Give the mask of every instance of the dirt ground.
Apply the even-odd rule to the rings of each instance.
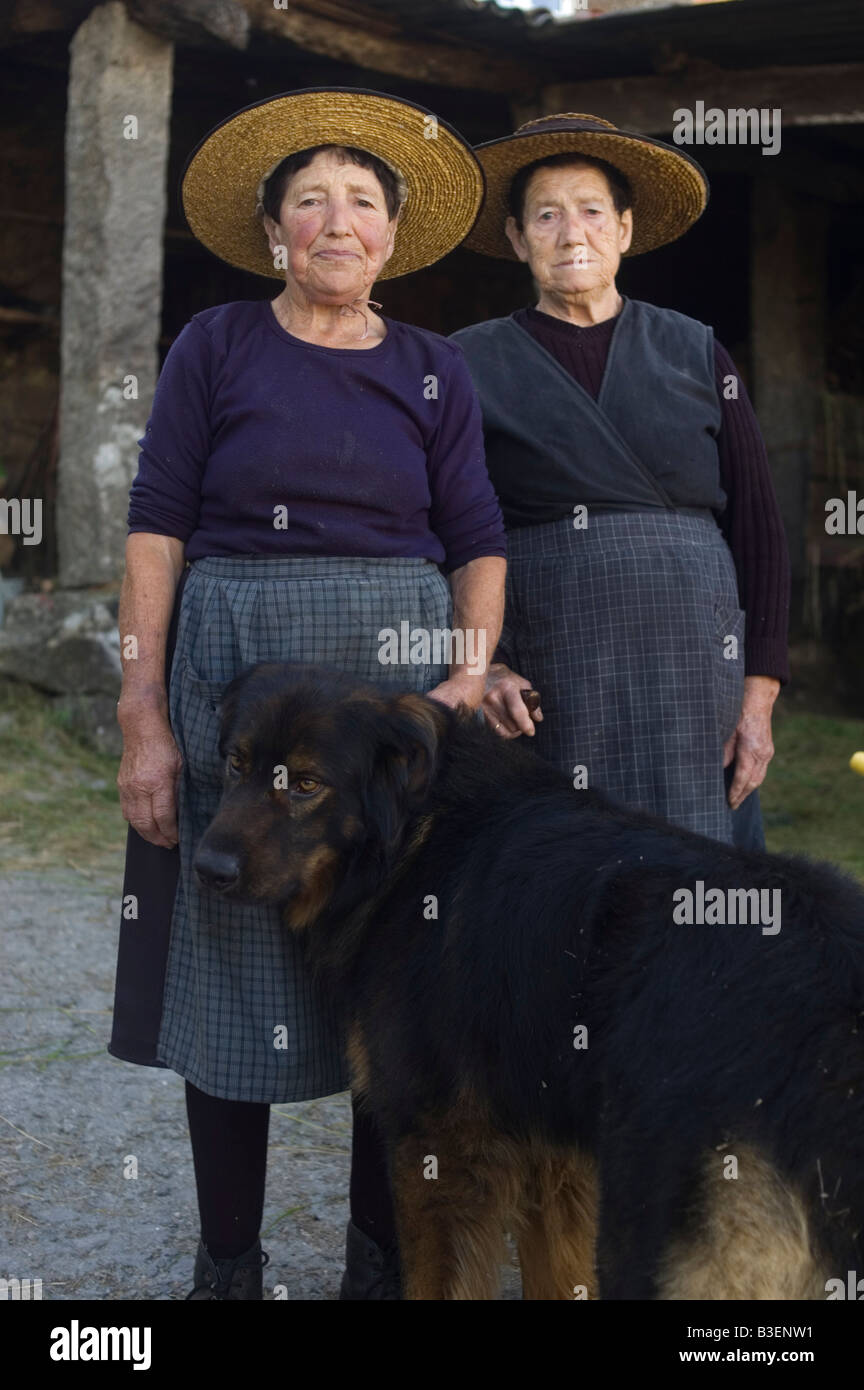
[[[0,1060],[0,1278],[42,1279],[42,1299],[166,1300],[183,1298],[190,1288],[198,1230],[182,1078],[170,1071],[124,1064],[108,1055],[119,907],[119,887],[114,879],[54,870],[40,875],[22,872],[0,876],[0,919],[3,931]],[[270,1157],[262,1243],[271,1256],[265,1275],[265,1298],[336,1299],[342,1268],[350,1147],[350,1104],[346,1094],[324,1100],[272,1107]],[[123,1176],[134,1169],[128,1158],[137,1158],[137,1178]]]

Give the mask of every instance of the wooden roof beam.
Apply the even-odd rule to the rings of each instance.
[[[241,50],[247,46],[250,22],[241,0],[123,0],[129,18],[168,41],[200,45],[225,44]],[[0,44],[35,34],[54,32],[74,32],[94,8],[106,0],[13,0],[12,6],[0,15]]]
[[[749,108],[779,108],[784,127],[864,122],[864,63],[850,63],[800,67],[774,67],[752,70],[699,69],[695,72],[545,85],[541,94],[539,108],[530,113],[536,115],[570,111],[589,112],[645,134],[659,134],[673,130],[673,113],[680,108],[694,109],[698,100],[708,108],[732,109]]]
[[[506,93],[525,92],[548,80],[552,70],[537,64],[493,56],[483,49],[411,37],[391,23],[382,22],[381,14],[354,5],[342,6],[330,0],[283,0],[290,8],[274,8],[274,0],[241,0],[254,29],[270,36],[281,38],[312,53],[382,73],[431,84]]]
[[[249,16],[240,0],[124,0],[130,18],[164,38],[173,42],[199,44],[217,42],[241,50],[247,47],[250,27]]]

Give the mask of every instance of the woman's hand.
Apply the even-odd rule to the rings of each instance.
[[[503,738],[514,738],[524,734],[534,737],[534,723],[542,721],[543,715],[539,704],[529,713],[521,692],[533,689],[532,683],[502,663],[492,663],[486,676],[486,689],[482,703],[483,712],[488,724]]]
[[[771,729],[772,708],[780,687],[779,681],[770,677],[753,676],[745,678],[741,713],[736,730],[727,742],[724,749],[724,768],[735,760],[735,772],[728,796],[729,805],[735,811],[750,793],[762,783],[774,751]]]
[[[484,695],[484,678],[482,674],[475,675],[463,672],[449,678],[428,692],[428,696],[455,709],[461,704],[472,710],[479,708]]]
[[[117,713],[123,734],[123,753],[117,779],[122,815],[147,842],[170,849],[178,843],[176,808],[176,791],[182,760],[166,716],[157,710],[123,712],[122,701]]]
[[[117,714],[125,745],[117,780],[123,816],[144,839],[160,847],[170,848],[178,843],[176,812],[176,783],[182,761],[170,728],[165,673],[166,642],[178,583],[184,567],[184,543],[177,538],[138,531],[126,537],[126,571],[119,599],[118,627],[122,657],[123,679]]]

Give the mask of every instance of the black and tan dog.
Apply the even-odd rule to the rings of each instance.
[[[354,1084],[382,1124],[390,1151],[406,1298],[483,1299],[496,1297],[506,1230],[517,1240],[526,1298],[823,1299],[829,1281],[864,1269],[864,893],[832,868],[790,858],[740,852],[573,789],[568,779],[524,748],[422,696],[393,694],[325,669],[265,664],[239,676],[223,701],[224,795],[195,858],[200,881],[221,894],[282,904],[287,926],[306,935],[310,956],[342,1003]]]

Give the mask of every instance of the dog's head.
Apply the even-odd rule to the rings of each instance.
[[[383,883],[411,820],[423,804],[435,775],[442,740],[454,713],[445,707],[416,693],[395,694],[326,668],[264,662],[241,674],[227,689],[222,704],[219,752],[224,761],[223,791],[219,809],[197,848],[193,866],[201,886],[240,901],[273,903],[282,906],[289,926],[308,927],[339,895],[346,900],[352,887],[367,894]]]

